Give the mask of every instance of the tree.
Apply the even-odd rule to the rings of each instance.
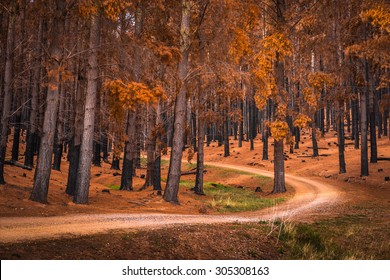
[[[181,172],[181,163],[184,144],[183,136],[185,132],[186,101],[187,89],[186,91],[187,68],[190,43],[190,27],[191,5],[191,0],[182,0],[181,4],[182,6],[182,18],[180,28],[181,41],[180,46],[180,52],[181,56],[178,67],[178,91],[175,99],[174,112],[174,120],[173,143],[171,152],[167,183],[163,197],[167,202],[178,203],[178,194]]]
[[[66,1],[62,0],[55,0],[55,11],[53,17],[51,33],[51,43],[49,52],[50,56],[50,64],[48,74],[48,88],[46,100],[46,107],[44,115],[43,129],[40,146],[40,151],[34,178],[34,184],[30,198],[32,200],[43,203],[47,203],[47,198],[52,165],[52,160],[54,137],[56,127],[58,107],[60,80],[60,75],[63,59],[62,42],[62,38],[64,27],[65,17],[67,10]]]
[[[4,175],[4,164],[6,153],[6,149],[8,136],[9,120],[12,101],[12,92],[13,70],[13,57],[15,34],[15,24],[17,8],[17,2],[11,2],[9,9],[9,15],[7,35],[6,61],[4,77],[4,92],[3,99],[2,114],[0,126],[0,133],[1,131],[0,140],[0,184],[5,184]]]
[[[100,16],[97,14],[91,14],[90,23],[91,24],[90,29],[89,50],[87,74],[87,91],[85,105],[84,126],[80,151],[80,158],[76,183],[76,192],[74,198],[74,202],[78,204],[83,204],[88,203],[88,196],[90,180],[90,172],[92,160],[93,139],[94,133],[95,110],[97,94],[98,64],[97,52],[98,52],[100,32],[99,26]]]

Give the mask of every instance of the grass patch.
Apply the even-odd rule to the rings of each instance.
[[[147,165],[147,157],[142,157],[140,158],[141,162],[141,166],[146,167]],[[161,167],[168,166],[169,162],[169,160],[163,159],[161,159]]]
[[[367,220],[363,219],[360,215],[347,215],[342,217],[318,222],[311,224],[289,224],[277,223],[273,229],[275,233],[277,232],[279,241],[283,244],[285,259],[322,260],[328,260],[335,259],[339,260],[350,259],[390,259],[390,246],[388,242],[390,235],[390,230],[382,224],[367,225]]]
[[[111,189],[118,190],[120,189],[120,186],[118,185],[108,185],[107,187]]]
[[[210,207],[220,212],[230,212],[253,211],[258,210],[264,208],[273,206],[285,200],[283,198],[271,199],[263,198],[258,196],[252,191],[223,185],[218,183],[206,182],[204,186],[204,190],[207,196],[211,197],[212,199],[209,204]]]

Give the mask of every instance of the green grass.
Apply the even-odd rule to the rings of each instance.
[[[107,187],[111,189],[118,190],[120,189],[120,186],[118,185],[108,185]]]
[[[205,165],[205,169],[212,169],[218,172],[218,176],[221,178],[227,178],[231,177],[235,175],[247,175],[253,178],[264,180],[269,181],[267,180],[271,180],[271,178],[265,176],[254,174],[249,172],[236,169],[225,168],[207,165]]]
[[[390,259],[390,245],[388,241],[390,237],[390,231],[388,224],[372,223],[368,217],[364,218],[363,215],[347,215],[337,218],[316,222],[312,224],[292,224],[276,223],[274,226],[274,231],[278,236],[279,241],[283,244],[285,259],[321,260],[338,259],[336,260],[351,259]]]
[[[212,198],[211,202],[209,204],[210,207],[220,212],[234,212],[249,211],[253,211],[268,207],[271,207],[285,200],[284,198],[270,199],[264,198],[257,196],[253,190],[249,190],[238,188],[228,186],[216,183],[209,182],[205,182],[204,186],[204,190],[206,195]]]
[[[147,158],[145,157],[141,157],[141,166],[146,167],[147,165]],[[169,162],[169,160],[161,159],[161,167],[168,166]]]

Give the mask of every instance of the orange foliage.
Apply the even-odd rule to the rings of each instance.
[[[142,83],[133,82],[129,83],[124,83],[122,80],[119,79],[106,82],[104,86],[107,91],[109,92],[110,96],[116,100],[119,106],[129,109],[134,110],[137,104],[143,104],[157,102],[159,97],[165,96],[165,92],[163,88],[158,85],[154,88],[150,88]]]
[[[302,128],[306,128],[311,122],[312,121],[311,118],[306,115],[302,114],[299,114],[294,121],[294,126],[298,127],[302,129]]]
[[[279,120],[274,120],[276,121],[271,122],[269,126],[271,131],[271,134],[277,142],[278,141],[283,140],[287,136],[289,132],[289,128],[287,122]]]

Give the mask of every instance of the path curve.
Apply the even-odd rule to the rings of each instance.
[[[257,222],[261,220],[268,221],[278,219],[285,221],[301,220],[312,215],[316,215],[331,206],[342,201],[344,194],[334,186],[310,179],[292,175],[286,175],[286,183],[295,189],[295,194],[293,198],[286,202],[270,208],[243,214],[209,215],[193,215],[148,213],[146,214],[87,214],[47,217],[10,217],[0,218],[0,243],[6,243],[21,242],[30,240],[45,239],[103,233],[112,230],[125,229],[158,228],[180,224],[205,224],[239,222]],[[224,164],[220,163],[206,163],[218,167],[235,169],[269,177],[273,177],[273,173],[245,166]]]

